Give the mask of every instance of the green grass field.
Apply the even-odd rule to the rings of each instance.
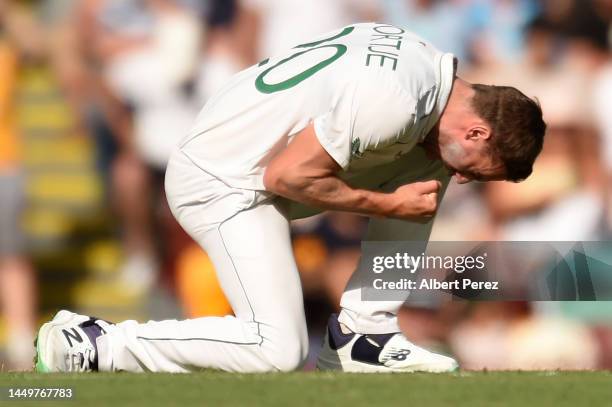
[[[7,387],[71,387],[75,393],[73,401],[45,401],[42,405],[137,406],[217,406],[221,405],[240,406],[371,406],[401,405],[406,406],[434,406],[441,405],[464,406],[608,406],[612,405],[612,372],[495,372],[462,372],[438,375],[428,374],[382,374],[364,375],[315,372],[284,374],[232,374],[216,372],[203,372],[187,375],[155,374],[105,374],[65,375],[25,373],[0,373],[0,385],[3,393],[0,397],[0,404],[20,406],[41,405],[41,402],[7,401]]]

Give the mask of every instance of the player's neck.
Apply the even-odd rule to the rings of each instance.
[[[430,159],[441,159],[440,148],[440,138],[442,132],[445,137],[454,132],[460,124],[465,116],[471,113],[471,98],[473,97],[474,91],[469,83],[457,77],[456,76],[447,103],[438,121],[424,139],[421,145],[426,151]]]
[[[440,151],[438,139],[439,137],[439,126],[440,122],[438,121],[426,136],[420,144],[425,150],[428,158],[434,160],[441,159]]]
[[[435,157],[437,159],[441,158],[440,151],[440,143],[454,137],[458,134],[463,134],[466,119],[473,115],[471,100],[474,94],[474,90],[468,82],[456,77],[446,105],[437,123],[426,137],[422,144],[427,151],[429,156]]]
[[[441,116],[440,121],[445,119],[452,118],[457,115],[464,115],[467,111],[471,111],[471,100],[475,92],[471,84],[457,77],[456,76],[446,105]]]

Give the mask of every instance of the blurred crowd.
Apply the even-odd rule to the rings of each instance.
[[[174,221],[164,200],[163,173],[172,146],[189,130],[203,104],[233,74],[258,61],[319,34],[357,21],[382,21],[405,27],[459,58],[459,76],[473,82],[515,86],[540,101],[548,127],[544,148],[531,177],[523,183],[451,184],[437,218],[432,240],[588,241],[609,239],[612,233],[611,177],[612,173],[612,57],[612,0],[0,0],[0,341],[2,370],[30,368],[32,355],[31,343],[37,324],[58,308],[68,307],[109,319],[221,315],[232,312],[218,287],[211,262]],[[405,308],[401,314],[402,328],[413,341],[453,352],[467,369],[612,368],[612,304],[607,302],[560,303],[452,303],[429,309]],[[315,350],[328,314],[336,310],[343,289],[359,258],[359,245],[367,220],[350,214],[330,213],[294,223],[294,248],[303,283],[307,313]]]

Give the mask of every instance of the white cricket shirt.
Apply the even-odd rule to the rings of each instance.
[[[455,59],[452,54],[439,52],[430,44],[404,29],[386,24],[367,23],[352,25],[332,32],[263,61],[237,74],[204,106],[191,133],[180,144],[180,148],[196,165],[232,187],[264,191],[263,176],[268,163],[290,143],[294,135],[313,121],[318,141],[342,168],[341,178],[358,179],[360,174],[367,175],[375,167],[383,168],[407,153],[424,138],[438,120],[445,106],[453,83]]]

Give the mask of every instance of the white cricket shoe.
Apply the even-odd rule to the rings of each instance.
[[[111,324],[106,321],[91,317],[70,312],[65,310],[60,310],[51,321],[42,325],[35,341],[36,354],[35,359],[35,371],[40,372],[84,372],[97,371],[98,364],[96,338],[106,333],[105,329]]]
[[[336,316],[334,313],[329,319],[327,332],[323,343],[323,347],[318,359],[317,368],[321,370],[339,370],[347,372],[429,372],[438,373],[454,371],[458,369],[458,363],[452,358],[428,351],[412,343],[401,333],[363,335],[354,333],[343,334]]]

